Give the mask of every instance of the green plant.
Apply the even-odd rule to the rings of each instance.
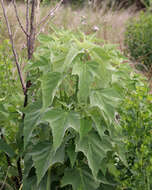
[[[125,164],[121,132],[121,128],[115,120],[115,113],[126,91],[133,86],[130,75],[131,69],[127,64],[121,64],[123,58],[117,50],[111,45],[103,45],[103,48],[97,44],[97,39],[93,36],[86,36],[81,33],[74,33],[60,29],[55,31],[50,36],[42,35],[38,38],[41,44],[35,53],[35,60],[25,68],[31,73],[28,80],[31,80],[35,90],[29,89],[30,96],[29,97],[29,104],[25,110],[25,119],[23,132],[24,140],[25,155],[24,160],[25,168],[23,184],[23,189],[29,190],[41,188],[48,189],[72,189],[76,190],[95,189],[116,189],[117,185],[115,178],[118,172],[114,164],[116,158],[121,160]]]
[[[128,168],[122,167],[122,165],[119,167],[121,175],[120,178],[124,188],[130,190],[150,190],[152,187],[152,161],[151,157],[152,145],[151,147],[152,142],[151,138],[152,128],[152,120],[151,122],[152,111],[151,104],[152,100],[152,96],[149,92],[149,88],[145,82],[141,83],[138,83],[135,90],[127,96],[124,100],[120,114],[121,122],[122,127],[123,125],[123,131],[126,138],[126,144],[127,152],[126,157],[127,155]]]
[[[144,64],[148,69],[151,67],[152,61],[152,20],[152,16],[149,12],[147,13],[141,13],[139,17],[140,18],[134,18],[130,20],[126,28],[125,36],[125,40],[126,52],[130,55],[132,59],[136,61]]]

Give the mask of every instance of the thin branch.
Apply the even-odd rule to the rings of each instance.
[[[36,34],[36,39],[39,35],[47,25],[50,20],[47,20]],[[53,18],[54,14],[53,16],[50,18]]]
[[[60,7],[64,0],[60,0],[60,1],[54,8],[50,10],[48,14],[43,18],[41,20],[37,27],[41,26],[42,23],[44,25],[46,21],[50,18],[50,16],[54,15],[54,14]],[[39,31],[38,33],[40,33]],[[43,27],[42,26],[42,28],[43,28]],[[41,29],[40,28],[40,30],[41,30]]]
[[[29,34],[29,9],[30,9],[29,6],[29,0],[26,0],[26,33]],[[27,49],[28,59],[29,57],[29,35],[26,37],[26,43]]]
[[[13,37],[9,22],[8,23],[8,18],[6,14],[6,11],[4,5],[4,1],[2,0],[0,0],[1,5],[3,10],[3,13],[7,27],[10,40],[12,48],[13,53],[15,60],[16,65],[20,80],[24,94],[26,93],[26,89],[24,83],[24,82],[21,72],[19,64],[18,58],[14,45]]]
[[[17,9],[15,0],[11,1],[13,2],[13,4],[16,16],[18,22],[20,26],[20,27],[26,36],[28,36],[28,34],[25,30],[20,20]]]

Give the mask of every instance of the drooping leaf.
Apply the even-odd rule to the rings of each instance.
[[[78,93],[79,101],[82,101],[87,102],[87,101],[89,94],[90,90],[90,86],[93,81],[95,77],[100,78],[99,74],[98,73],[98,68],[99,64],[96,62],[91,61],[87,61],[85,62],[78,62],[74,64],[72,72],[73,75],[78,75],[79,77],[79,91]]]
[[[57,91],[59,86],[61,83],[63,78],[61,73],[57,72],[47,72],[47,73],[43,75],[41,82],[42,90],[43,108],[46,108],[52,104],[54,96],[55,96],[56,91]]]
[[[68,111],[57,109],[51,109],[44,113],[43,120],[49,122],[51,129],[52,127],[53,139],[53,143],[55,150],[61,145],[63,138],[65,133],[68,128],[72,128],[79,132],[80,123],[79,114],[73,111]]]
[[[31,153],[35,168],[36,168],[37,181],[38,185],[45,174],[49,167],[56,163],[63,163],[64,159],[64,146],[62,146],[55,152],[53,148],[51,143],[47,142],[41,142],[43,143],[38,143],[34,148],[33,146],[33,151]]]
[[[109,89],[93,90],[91,93],[90,98],[90,102],[91,106],[97,107],[106,114],[106,116],[111,123],[113,121],[115,112],[117,107],[120,103],[120,97],[118,93],[117,93],[115,89],[111,88],[107,88]]]
[[[73,190],[97,190],[97,189],[99,186],[99,182],[94,180],[93,176],[92,176],[90,171],[89,169],[85,167],[85,168],[81,169],[83,168],[67,169],[65,172],[65,174],[63,178],[61,183],[63,187],[70,184],[71,186],[72,184]]]
[[[15,155],[14,151],[13,150],[10,145],[9,145],[2,139],[0,139],[0,151],[4,152],[10,157],[14,157]]]
[[[101,165],[102,160],[106,157],[107,152],[112,150],[112,146],[110,142],[108,141],[106,137],[101,139],[95,132],[90,132],[89,134],[82,139],[79,139],[76,145],[76,151],[80,151],[84,153],[84,154],[87,158],[88,162],[88,164],[90,168],[91,169],[94,176],[97,177],[98,172],[101,166]]]
[[[41,103],[39,102],[35,102],[31,104],[26,108],[25,113],[26,113],[25,115],[24,124],[24,128],[23,132],[24,136],[24,146],[25,148],[28,143],[32,135],[32,133],[38,123],[40,123],[41,113]]]

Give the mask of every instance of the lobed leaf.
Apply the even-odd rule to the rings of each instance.
[[[33,151],[29,154],[33,156],[32,157],[34,164],[34,165],[36,169],[37,181],[38,185],[42,179],[49,168],[50,167],[54,165],[52,164],[59,163],[63,163],[64,159],[64,146],[61,146],[56,152],[53,148],[51,143],[49,142],[44,142],[46,141],[38,143],[36,146],[33,147]]]
[[[52,130],[53,136],[53,144],[56,151],[57,149],[61,144],[65,133],[68,128],[72,128],[79,132],[80,121],[80,117],[79,114],[73,111],[67,111],[59,109],[49,109],[44,113],[43,120],[49,122],[50,126]]]

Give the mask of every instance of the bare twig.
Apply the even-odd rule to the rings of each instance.
[[[64,0],[60,0],[60,1],[54,8],[50,10],[48,14],[44,17],[43,17],[37,27],[39,27],[41,26],[41,27],[40,31],[36,34],[38,35],[44,27],[46,24],[45,24],[51,16],[53,16],[55,12],[59,9]],[[43,25],[42,27],[41,25],[43,24]]]
[[[34,23],[35,15],[35,6],[36,0],[32,0],[31,14],[30,21],[30,32],[28,42],[28,60],[32,58],[33,53],[34,49],[35,34],[36,27],[35,29]]]
[[[15,60],[16,65],[20,80],[22,87],[22,89],[25,95],[26,89],[24,83],[23,77],[22,76],[19,64],[18,58],[14,45],[13,37],[9,22],[8,23],[8,18],[6,14],[6,11],[4,6],[4,2],[5,1],[1,0],[0,1],[3,11],[3,13],[7,27],[10,40],[12,48],[12,50]]]
[[[18,23],[19,23],[20,27],[26,36],[28,36],[28,34],[25,30],[20,20],[17,9],[15,0],[12,0],[15,12]]]
[[[50,20],[47,20],[36,34],[36,39],[38,37],[41,32],[43,32],[44,29],[47,25]],[[51,15],[53,16],[50,16],[52,19],[54,15]]]

